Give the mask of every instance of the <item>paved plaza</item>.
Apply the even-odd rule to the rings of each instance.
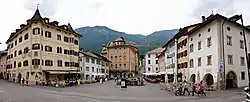
[[[240,102],[244,101],[245,93],[240,89],[236,89],[223,91],[209,92],[206,97],[182,96],[175,96],[171,93],[166,91],[159,90],[159,86],[156,84],[148,84],[145,86],[131,86],[124,90],[121,90],[119,86],[115,85],[113,81],[109,81],[105,83],[101,84],[100,83],[80,85],[75,87],[59,88],[48,87],[32,86],[24,86],[3,80],[0,80],[0,102]]]

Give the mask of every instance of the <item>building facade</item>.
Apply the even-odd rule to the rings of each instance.
[[[7,52],[3,51],[0,53],[0,79],[6,79],[6,74],[7,76],[6,71],[6,66],[7,56]]]
[[[89,80],[95,80],[96,78],[105,77],[103,78],[109,77],[109,71],[110,61],[106,58],[96,53],[90,52],[91,51],[86,51],[84,52],[80,51],[79,56],[79,60],[80,68],[82,79]]]
[[[55,21],[50,22],[48,18],[42,18],[38,9],[37,9],[34,14],[32,18],[27,20],[27,24],[21,24],[19,29],[12,33],[6,43],[8,45],[7,67],[8,79],[20,83],[21,79],[25,79],[27,84],[36,84],[37,81],[41,80],[45,81],[58,80],[63,80],[67,79],[78,72],[79,70],[78,58],[79,44],[78,42],[81,35],[75,33],[73,29],[70,24],[66,25],[58,25],[59,22]]]
[[[105,46],[104,46],[102,51],[101,54],[109,60],[111,61],[110,72],[112,76],[127,77],[137,74],[139,70],[138,65],[139,67],[138,56],[138,50],[135,45],[131,44],[126,41],[125,41],[123,37],[120,37],[110,42]]]
[[[145,53],[146,67],[145,65],[146,71],[146,73],[158,73],[160,70],[159,65],[159,61],[157,57],[157,56],[161,54],[161,53],[164,49],[160,47],[161,48],[157,48],[146,53]]]
[[[248,53],[250,52],[250,29],[246,27],[242,27],[241,24],[238,23],[218,14],[215,15],[211,14],[208,18],[202,17],[202,22],[197,25],[192,27],[184,33],[183,32],[168,42],[165,46],[170,46],[170,42],[174,40],[174,39],[178,39],[179,45],[177,46],[179,55],[177,55],[179,59],[175,61],[179,64],[179,67],[184,67],[178,62],[181,62],[180,56],[180,52],[187,50],[187,55],[185,59],[185,63],[188,57],[188,74],[184,76],[186,80],[190,79],[190,82],[194,82],[198,83],[200,82],[205,83],[210,86],[215,88],[223,89],[246,86],[248,82],[245,49],[243,35],[244,37],[243,28],[244,28],[246,38]],[[180,45],[180,41],[186,41],[180,39],[187,39],[187,46],[183,45]],[[166,55],[171,55],[170,51],[166,50]],[[183,47],[185,46],[185,48],[180,48]]]

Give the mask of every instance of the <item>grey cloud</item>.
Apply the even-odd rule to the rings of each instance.
[[[39,4],[39,8],[41,13],[46,16],[52,16],[56,14],[57,8],[57,0],[26,0],[25,4],[24,5],[25,8],[29,10],[34,11],[36,9],[37,5],[38,4]]]
[[[213,9],[214,13],[223,13],[225,15],[231,15],[237,12],[237,10],[234,6],[234,2],[237,0],[200,0],[198,5],[195,9],[192,14],[193,17],[197,18],[201,16],[202,14],[206,16],[211,14]]]

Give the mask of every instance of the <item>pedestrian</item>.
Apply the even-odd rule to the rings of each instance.
[[[185,95],[186,90],[188,93],[189,96],[190,94],[190,93],[188,89],[189,87],[187,82],[185,80],[184,83],[184,88],[183,95]]]
[[[192,91],[192,95],[193,97],[195,92],[196,94],[196,89],[195,91],[196,87],[194,82],[191,83]]]
[[[25,80],[26,79],[22,78],[22,84],[24,85]]]

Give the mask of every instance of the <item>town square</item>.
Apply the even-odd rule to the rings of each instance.
[[[0,5],[0,10],[3,15],[0,19],[2,23],[0,42],[0,102],[110,102],[250,102],[250,17],[247,10],[249,2],[246,0],[239,1],[233,0],[214,1],[206,0],[189,0],[191,1],[175,0],[157,1],[149,0],[145,1],[135,0],[132,2],[128,0],[78,0],[74,1],[58,0],[23,0],[19,1],[15,0],[9,0]]]

